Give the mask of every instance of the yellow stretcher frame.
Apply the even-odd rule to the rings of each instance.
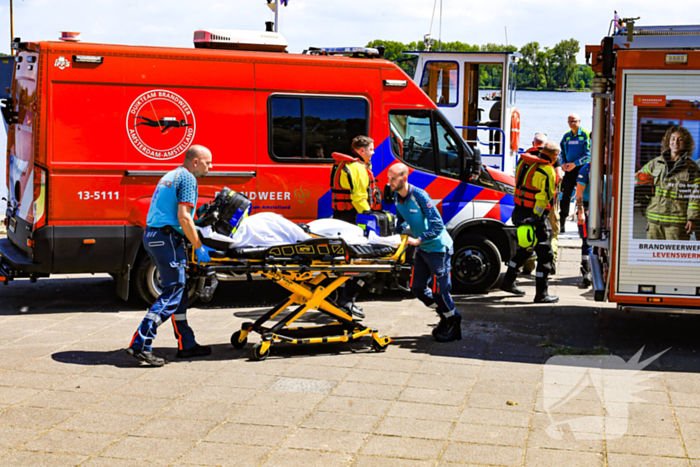
[[[231,343],[234,348],[242,349],[246,344],[251,331],[260,334],[262,340],[252,348],[252,357],[260,362],[268,357],[273,341],[297,345],[328,343],[343,343],[353,341],[367,335],[372,335],[372,349],[378,352],[383,351],[393,341],[389,337],[380,335],[378,330],[363,325],[334,303],[329,296],[353,276],[361,276],[370,273],[391,273],[402,267],[406,259],[407,236],[402,236],[401,244],[392,256],[380,258],[361,258],[351,259],[346,256],[343,261],[301,260],[297,262],[286,260],[279,263],[263,259],[212,258],[206,265],[197,265],[195,254],[191,252],[191,267],[205,274],[218,270],[227,270],[238,273],[264,276],[291,292],[289,296],[269,310],[256,321],[243,323],[241,329],[232,334]],[[299,327],[289,326],[309,311],[317,311],[336,319],[331,324]],[[291,306],[297,305],[295,309],[271,326],[264,326],[265,323],[278,317]]]

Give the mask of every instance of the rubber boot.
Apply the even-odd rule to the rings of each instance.
[[[505,275],[502,283],[500,287],[501,290],[514,294],[518,296],[523,296],[527,293],[522,289],[515,285],[515,281],[517,274],[517,268],[509,267]]]
[[[461,325],[461,321],[462,317],[459,313],[455,311],[455,314],[445,319],[445,325],[444,329],[441,333],[437,333],[434,337],[437,342],[449,342],[462,339]]]
[[[582,281],[582,285],[587,288],[591,286],[592,284],[592,276],[591,272],[590,263],[583,263],[580,269],[583,278]]]
[[[536,277],[536,293],[534,303],[555,303],[559,301],[559,296],[548,295],[548,283],[546,275],[545,277]]]
[[[448,323],[448,319],[444,318],[441,314],[439,314],[440,320],[438,324],[432,331],[433,338],[440,334],[443,334]]]

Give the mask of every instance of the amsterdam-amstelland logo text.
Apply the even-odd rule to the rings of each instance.
[[[182,97],[175,93],[167,90],[158,89],[145,92],[136,98],[128,109],[126,125],[129,139],[134,147],[141,153],[150,158],[158,160],[167,160],[183,155],[192,143],[196,132],[196,123],[194,114],[190,105]]]

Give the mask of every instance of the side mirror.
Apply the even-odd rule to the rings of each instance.
[[[389,184],[387,183],[384,188],[383,197],[383,202],[390,205],[394,204],[394,195],[392,190],[391,189]]]

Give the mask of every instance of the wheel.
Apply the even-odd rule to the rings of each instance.
[[[261,342],[257,344],[256,344],[253,349],[253,358],[257,361],[263,361],[269,356],[270,352],[270,347],[268,346],[265,352],[262,352],[263,343]]]
[[[455,288],[462,292],[471,293],[486,293],[498,280],[501,267],[501,257],[499,251],[493,242],[479,235],[468,234],[459,237],[452,261],[452,269]]]
[[[159,274],[155,264],[144,250],[139,256],[136,262],[131,279],[131,290],[136,292],[137,295],[149,306],[153,304],[162,292]],[[196,301],[198,297],[196,293],[196,280],[187,278],[188,300],[188,305],[192,305]]]
[[[382,344],[375,340],[373,340],[372,343],[372,349],[376,352],[384,352],[391,341],[389,340],[386,344]]]
[[[247,343],[247,335],[241,342],[240,338],[242,331],[238,331],[232,334],[231,339],[231,343],[234,348],[239,349],[243,348]]]

